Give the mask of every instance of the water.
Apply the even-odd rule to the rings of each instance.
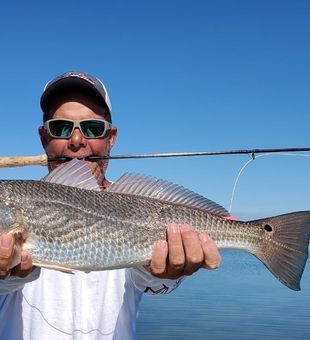
[[[235,251],[222,251],[223,263],[221,268],[214,271],[201,270],[193,276],[186,279],[178,289],[168,295],[162,296],[144,296],[141,305],[137,328],[138,339],[253,339],[310,339],[310,267],[308,263],[301,282],[301,291],[295,292],[282,285],[257,259],[248,254]]]

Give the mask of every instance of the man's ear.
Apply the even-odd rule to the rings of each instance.
[[[109,133],[109,137],[110,149],[112,148],[115,142],[117,135],[117,128],[114,126],[113,125]]]
[[[38,128],[38,132],[40,137],[41,143],[44,149],[45,150],[46,150],[48,138],[47,131],[43,128],[45,127],[41,126]]]

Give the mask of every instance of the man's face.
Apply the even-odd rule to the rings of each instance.
[[[110,151],[115,141],[117,131],[114,126],[103,138],[89,139],[85,138],[79,129],[75,128],[71,137],[67,139],[52,138],[43,127],[39,127],[39,132],[42,144],[48,157],[59,157],[82,158],[88,156],[106,156]],[[102,112],[103,108],[91,101],[91,99],[77,95],[76,98],[65,98],[55,104],[52,110],[52,119],[61,118],[75,120],[89,119],[93,118],[98,119],[103,119]],[[98,163],[89,162],[97,177],[100,175],[95,173],[100,171],[103,180],[108,161],[101,161]],[[60,164],[52,162],[49,165],[49,170],[51,170]],[[97,181],[101,181],[99,177]]]

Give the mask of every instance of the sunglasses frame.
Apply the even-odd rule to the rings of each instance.
[[[87,119],[79,120],[74,120],[62,118],[54,118],[56,119],[51,119],[44,122],[44,128],[48,133],[51,137],[59,139],[70,139],[76,127],[77,128],[78,128],[83,137],[87,139],[94,139],[103,138],[110,129],[111,129],[112,125],[111,123],[104,119],[91,118]],[[104,122],[105,124],[105,128],[102,134],[103,135],[92,137],[88,137],[84,134],[80,124],[81,123],[87,121],[97,121]],[[72,131],[71,131],[70,135],[66,137],[53,135],[50,129],[50,122],[54,122],[52,121],[64,121],[68,122],[73,123]]]

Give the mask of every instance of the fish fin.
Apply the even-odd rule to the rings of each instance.
[[[288,287],[294,290],[300,290],[300,282],[308,256],[308,247],[310,235],[310,211],[302,211],[282,215],[264,219],[257,220],[252,222],[261,224],[268,237],[266,239],[259,251],[260,252],[254,254],[259,258],[278,280]]]
[[[143,175],[131,173],[126,173],[120,177],[117,181],[110,186],[107,190],[111,192],[131,194],[158,199],[171,203],[185,205],[194,208],[198,208],[210,213],[224,217],[228,217],[229,215],[228,211],[218,204],[194,192],[179,185],[163,180]]]
[[[52,264],[48,264],[43,262],[37,262],[33,261],[33,266],[41,267],[42,268],[54,270],[59,271],[64,273],[73,274],[74,274],[74,270],[70,268],[59,265]]]
[[[42,181],[70,186],[79,188],[84,189],[95,190],[99,191],[101,190],[96,179],[91,170],[87,164],[85,160],[74,159],[69,162],[61,165],[52,171],[42,179]]]

